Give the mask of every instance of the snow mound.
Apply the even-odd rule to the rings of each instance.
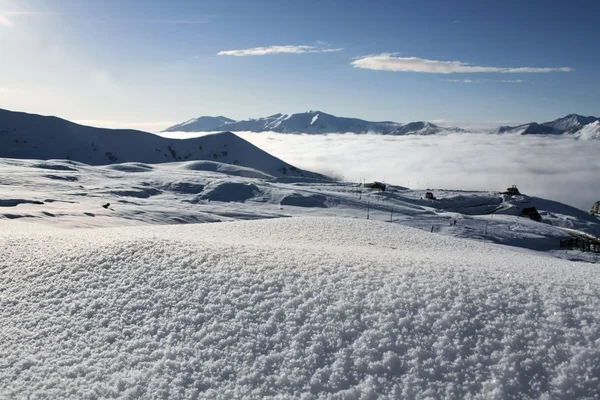
[[[130,189],[120,190],[112,190],[107,193],[122,197],[148,198],[157,195],[161,194],[161,191],[157,189],[149,187],[134,187]]]
[[[235,165],[234,165],[211,161],[202,160],[200,161],[193,161],[184,163],[181,167],[182,169],[194,171],[206,171],[223,173],[228,175],[262,179],[273,179],[273,176],[267,174],[251,168],[247,168]]]
[[[219,181],[215,182],[212,182],[205,187],[198,199],[199,200],[205,200],[225,202],[243,202],[253,197],[260,192],[259,188],[253,184],[243,182],[227,181]]]
[[[132,162],[134,163],[127,163],[115,164],[107,166],[106,168],[117,171],[124,172],[132,173],[143,172],[147,172],[153,170],[154,168],[153,166],[142,163],[138,163]]]
[[[292,193],[294,194],[287,195],[282,198],[280,202],[281,205],[291,206],[306,207],[310,207],[325,208],[327,207],[325,203],[327,199],[324,195],[304,195],[297,193]]]
[[[52,170],[63,171],[77,171],[77,169],[72,166],[59,162],[48,161],[46,162],[40,162],[32,165],[32,167],[36,168]]]
[[[204,189],[205,185],[197,182],[183,181],[177,181],[173,182],[169,182],[161,187],[161,189],[176,192],[190,194],[196,194],[201,193]]]
[[[512,251],[506,248],[450,238],[392,224],[362,220],[306,218],[215,224],[88,230],[54,230],[22,224],[0,232],[0,367],[0,397],[5,398],[308,398],[595,398],[600,376],[599,334],[600,330],[600,271],[595,267]]]

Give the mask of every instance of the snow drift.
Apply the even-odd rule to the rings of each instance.
[[[571,263],[502,247],[445,237],[393,224],[361,220],[325,219],[279,219],[266,221],[94,230],[58,230],[14,223],[0,231],[0,393],[2,398],[136,398],[140,397],[191,398],[525,398],[593,398],[600,392],[600,271],[594,266]]]

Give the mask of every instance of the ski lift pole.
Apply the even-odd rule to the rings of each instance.
[[[482,242],[486,243],[487,232],[488,226],[489,221],[486,220],[485,230],[484,235],[484,241]]]

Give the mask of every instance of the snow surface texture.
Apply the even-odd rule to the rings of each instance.
[[[140,227],[96,230],[59,230],[12,222],[0,234],[0,398],[301,398],[362,399],[391,398],[596,398],[600,392],[600,272],[597,267],[512,251],[504,247],[451,238],[389,223],[353,219],[298,218],[216,224]]]

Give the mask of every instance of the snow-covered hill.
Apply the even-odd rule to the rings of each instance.
[[[321,178],[319,174],[301,170],[267,153],[230,132],[226,132],[190,139],[169,139],[145,132],[130,130],[112,130],[79,125],[60,118],[0,110],[0,157],[11,158],[48,160],[49,159],[66,159],[94,165],[129,162],[156,163],[179,161],[206,160],[222,162],[251,168],[273,176],[289,176]]]
[[[518,134],[523,135],[534,134],[549,135],[547,134],[558,135],[571,135],[579,139],[586,140],[598,139],[599,135],[594,135],[594,131],[598,129],[597,124],[600,118],[594,117],[587,117],[575,114],[570,114],[566,116],[553,121],[546,122],[539,124],[534,122],[517,126],[502,126],[496,130],[497,133],[508,134]]]
[[[389,121],[375,122],[352,118],[339,117],[319,111],[312,111],[288,115],[286,114],[277,114],[262,118],[223,123],[223,125],[191,130],[186,126],[183,130],[179,124],[169,128],[164,132],[183,131],[213,131],[217,130],[263,132],[268,131],[284,133],[324,134],[329,133],[355,133],[360,134],[371,133],[396,135],[427,134],[433,134],[443,132],[463,132],[461,128],[445,128],[426,122],[416,122],[408,124],[403,124]]]
[[[215,224],[76,230],[47,229],[25,224],[11,224],[9,229],[0,229],[0,398],[158,398],[181,399],[216,398],[247,399],[278,398],[328,399],[531,398],[596,398],[599,391],[600,271],[595,265],[568,262],[498,246],[442,236],[396,224],[368,220],[327,218],[292,218]]]

